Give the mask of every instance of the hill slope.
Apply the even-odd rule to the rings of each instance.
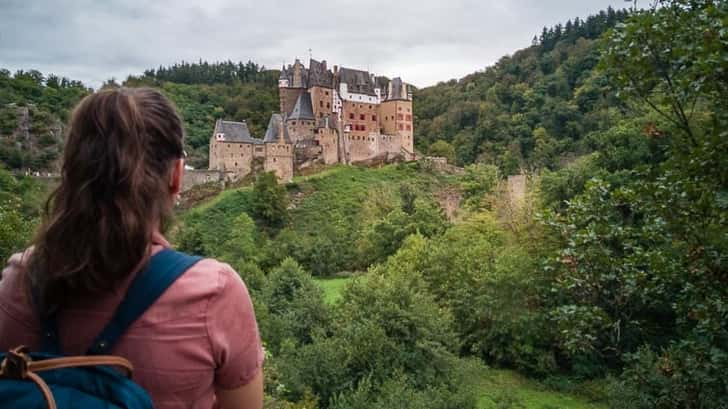
[[[415,115],[416,143],[421,150],[428,151],[434,142],[441,139],[453,145],[456,163],[463,164],[483,161],[497,164],[508,174],[517,173],[520,167],[559,168],[559,159],[591,150],[581,142],[589,132],[608,128],[613,123],[611,111],[620,105],[606,86],[605,76],[594,70],[599,58],[598,39],[603,32],[626,18],[627,12],[610,9],[583,20],[577,19],[549,29],[544,28],[540,38],[534,38],[534,45],[502,58],[493,66],[460,79],[418,90],[415,95]]]

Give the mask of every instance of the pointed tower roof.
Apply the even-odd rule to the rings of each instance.
[[[280,71],[279,80],[287,80],[288,78],[285,65],[282,65],[282,67]]]
[[[310,93],[306,91],[301,93],[298,98],[290,115],[287,119],[292,120],[315,120]]]
[[[275,113],[271,115],[264,139],[264,143],[283,143],[290,144],[292,143],[290,138],[288,132],[284,119],[280,114]]]

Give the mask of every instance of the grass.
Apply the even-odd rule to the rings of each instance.
[[[317,276],[331,275],[343,271],[362,270],[366,268],[356,243],[373,219],[382,217],[376,212],[398,207],[400,203],[399,188],[405,183],[411,185],[423,200],[432,200],[434,193],[458,183],[451,175],[421,171],[415,163],[384,166],[380,168],[366,168],[351,166],[334,166],[312,175],[295,177],[293,181],[285,185],[290,202],[289,208],[290,222],[281,240],[271,245],[284,244],[289,253],[311,273]],[[205,255],[216,255],[215,251],[229,241],[233,235],[231,222],[242,213],[251,214],[254,195],[251,185],[226,190],[214,197],[200,202],[191,209],[181,212],[177,231],[187,228],[193,233],[186,236],[198,242],[186,244],[187,250]],[[178,245],[180,240],[173,234],[170,239]],[[278,240],[278,236],[271,236],[271,241]]]
[[[594,402],[583,396],[552,390],[537,381],[529,379],[512,370],[484,368],[478,376],[478,381],[475,382],[475,387],[479,396],[478,409],[512,408],[529,409],[603,409],[607,408],[602,404]]]
[[[327,304],[334,304],[341,297],[341,293],[343,289],[346,284],[350,279],[349,277],[340,277],[336,278],[321,278],[313,279],[316,283],[324,292],[324,297]]]

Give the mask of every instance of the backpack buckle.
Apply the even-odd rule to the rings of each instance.
[[[28,353],[28,347],[21,346],[11,350],[7,353],[5,358],[0,365],[0,378],[19,379],[23,379],[27,378],[28,370],[31,360],[27,353]]]

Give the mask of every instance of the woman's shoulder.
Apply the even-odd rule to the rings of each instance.
[[[7,261],[0,276],[0,306],[5,310],[20,318],[25,317],[30,318],[35,316],[30,309],[29,293],[26,289],[26,267],[28,258],[32,249],[12,255]]]
[[[214,302],[220,298],[228,298],[230,293],[244,293],[247,298],[247,289],[239,276],[229,264],[210,258],[205,258],[192,265],[170,288],[162,297],[161,302],[168,305],[184,305],[188,307],[207,309],[210,303]]]
[[[238,275],[230,265],[224,262],[211,258],[205,258],[192,265],[182,277],[188,284],[192,284],[200,288],[213,293],[217,293],[221,291],[228,285],[231,280],[239,279]]]

